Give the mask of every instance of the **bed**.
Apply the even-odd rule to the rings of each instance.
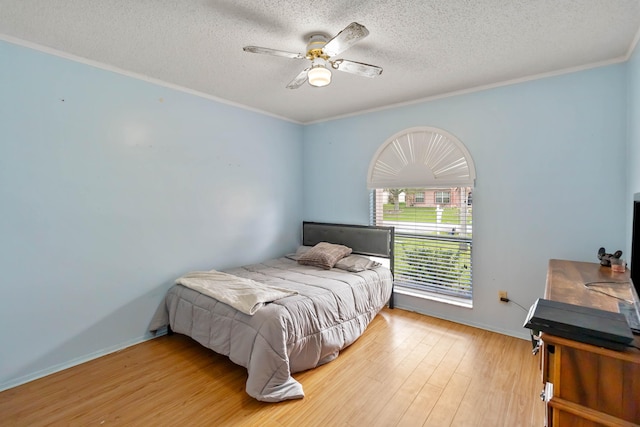
[[[265,288],[266,292],[285,292],[273,302],[258,303],[252,315],[245,307],[235,308],[225,299],[226,295],[210,294],[187,282],[178,281],[168,291],[163,302],[151,321],[150,330],[155,332],[166,326],[170,331],[187,335],[209,349],[229,357],[231,361],[246,368],[248,372],[246,392],[259,401],[275,402],[304,397],[303,387],[290,374],[311,369],[334,360],[341,351],[360,337],[376,314],[387,304],[393,309],[393,254],[394,232],[392,227],[382,227],[304,222],[302,245],[295,254],[250,265],[226,270],[219,275],[213,269],[214,280],[229,280],[229,286],[243,286],[250,282]],[[341,257],[334,267],[301,264],[308,255],[329,242],[333,250],[339,246],[351,249],[351,253]],[[389,267],[378,264],[372,257],[389,259]],[[209,272],[197,272],[182,277],[194,277],[197,285],[201,273],[207,276]]]

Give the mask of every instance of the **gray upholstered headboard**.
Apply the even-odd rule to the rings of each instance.
[[[344,245],[352,248],[353,253],[376,256],[393,259],[394,227],[370,226],[340,224],[309,222],[303,222],[303,245],[312,246],[320,242],[327,242]]]
[[[394,227],[353,225],[310,222],[303,222],[303,245],[308,246],[313,246],[321,242],[327,242],[337,244],[341,244],[352,248],[353,253],[388,258],[392,274],[394,270]],[[392,292],[389,302],[389,307],[394,308],[394,303],[393,286]]]

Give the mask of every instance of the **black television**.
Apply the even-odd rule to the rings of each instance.
[[[630,271],[630,275],[637,294],[640,296],[640,193],[636,193],[634,196],[633,205],[632,230],[631,245]]]

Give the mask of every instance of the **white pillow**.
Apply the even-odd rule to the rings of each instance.
[[[366,270],[375,268],[382,265],[380,262],[374,261],[369,258],[365,256],[357,255],[350,255],[339,260],[333,267],[341,269],[351,272],[360,272]]]

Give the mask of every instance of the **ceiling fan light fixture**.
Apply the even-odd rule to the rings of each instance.
[[[308,72],[307,76],[309,84],[316,87],[323,87],[329,85],[331,81],[332,72],[323,65],[314,65]]]

